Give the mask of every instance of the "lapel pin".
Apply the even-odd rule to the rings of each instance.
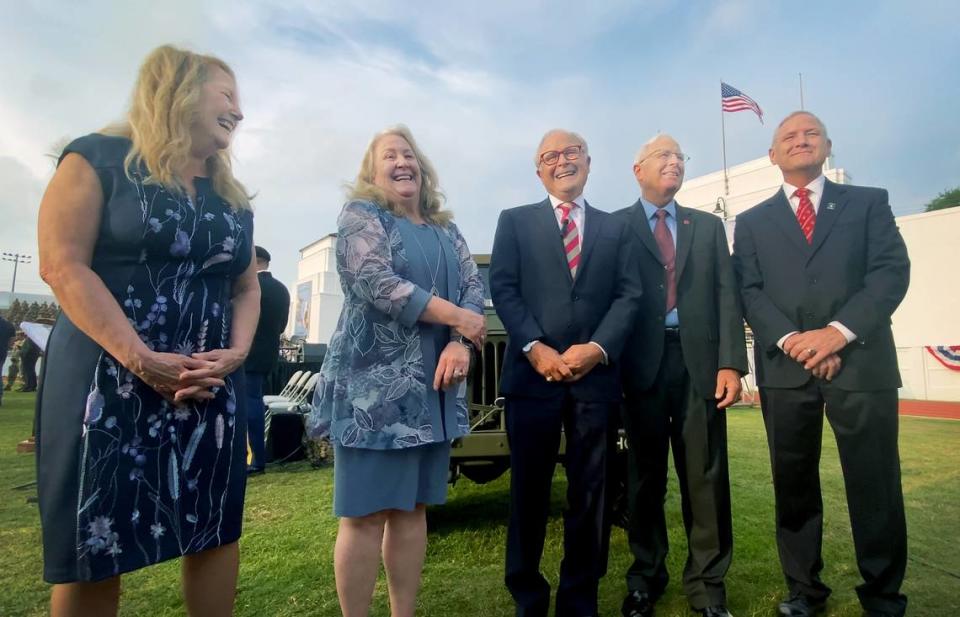
[[[836,204],[833,202],[829,202],[827,205],[827,209],[830,210],[835,210],[836,208]]]

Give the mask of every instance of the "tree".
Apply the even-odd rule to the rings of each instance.
[[[960,187],[957,187],[951,190],[946,190],[941,193],[935,198],[926,204],[924,212],[928,212],[947,208],[960,206]]]
[[[7,319],[15,325],[19,326],[19,324],[23,319],[26,308],[25,304],[18,299],[14,299],[7,313]]]
[[[40,312],[40,305],[35,301],[29,305],[23,318],[24,321],[35,322]]]

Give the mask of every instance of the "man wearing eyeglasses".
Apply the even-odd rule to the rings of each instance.
[[[645,144],[636,156],[633,171],[642,192],[636,203],[617,213],[640,242],[639,269],[645,294],[622,360],[624,392],[623,420],[629,452],[628,502],[630,514],[628,538],[634,560],[626,574],[628,593],[622,605],[623,617],[649,617],[667,585],[668,536],[664,514],[669,450],[671,445],[680,488],[682,509],[688,551],[682,580],[685,594],[694,612],[711,617],[727,617],[724,577],[732,559],[732,536],[725,410],[740,397],[740,378],[747,370],[744,330],[733,268],[722,221],[717,216],[679,206],[673,198],[683,183],[686,156],[673,138],[662,133]]]
[[[823,611],[831,589],[821,580],[823,509],[819,472],[824,415],[833,429],[842,469],[858,567],[864,582],[855,589],[866,616],[903,616],[908,601],[900,591],[907,561],[907,539],[898,450],[898,388],[901,384],[890,318],[908,290],[910,267],[906,246],[898,230],[885,189],[832,183],[823,176],[823,165],[833,146],[822,121],[808,111],[790,113],[776,129],[768,157],[783,172],[784,186],[768,199],[736,217],[734,257],[746,318],[754,333],[757,378],[771,458],[776,509],[777,544],[789,594],[779,606],[780,616],[807,617]]]
[[[499,386],[506,399],[506,423],[511,455],[511,502],[507,541],[505,582],[514,599],[519,617],[546,617],[550,602],[550,586],[539,570],[550,503],[550,490],[563,428],[566,439],[567,509],[564,515],[564,552],[556,600],[557,617],[597,616],[597,587],[606,569],[610,519],[606,509],[608,472],[615,455],[616,417],[621,396],[618,361],[630,327],[638,311],[641,292],[632,239],[622,221],[589,205],[582,196],[591,164],[587,144],[577,133],[554,129],[542,138],[535,157],[536,172],[548,194],[543,201],[502,211],[498,222],[489,274],[493,302],[509,336]]]

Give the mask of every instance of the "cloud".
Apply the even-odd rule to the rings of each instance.
[[[30,254],[33,259],[32,263],[19,266],[17,274],[17,289],[26,292],[46,292],[45,285],[40,281],[37,268],[38,256],[36,250],[36,221],[38,206],[43,188],[43,181],[38,178],[20,161],[8,156],[0,156],[0,238],[0,251]],[[0,290],[9,291],[12,280],[13,264],[0,261]]]

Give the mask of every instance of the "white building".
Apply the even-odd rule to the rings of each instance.
[[[297,269],[297,282],[290,288],[291,300],[291,311],[286,334],[290,336],[301,337],[310,343],[328,343],[336,325],[343,302],[343,297],[336,268],[335,250],[336,234],[329,234],[300,249],[300,258]]]
[[[956,274],[952,273],[953,255],[960,233],[960,207],[933,212],[900,217],[896,219],[907,246],[911,261],[911,283],[905,299],[893,316],[893,327],[904,386],[900,392],[901,398],[960,401],[960,372],[947,369],[928,352],[927,346],[960,345],[960,295],[954,283]],[[327,343],[335,327],[343,300],[335,265],[335,235],[331,234],[302,249],[297,282],[291,290],[293,313],[290,320],[289,334],[304,333],[308,342]],[[682,205],[717,214],[726,220],[728,240],[732,243],[736,215],[773,195],[782,185],[781,171],[764,157],[728,168],[726,191],[723,171],[686,180],[676,199]],[[851,183],[851,178],[844,169],[835,167],[829,158],[823,170],[828,179],[838,183]]]

